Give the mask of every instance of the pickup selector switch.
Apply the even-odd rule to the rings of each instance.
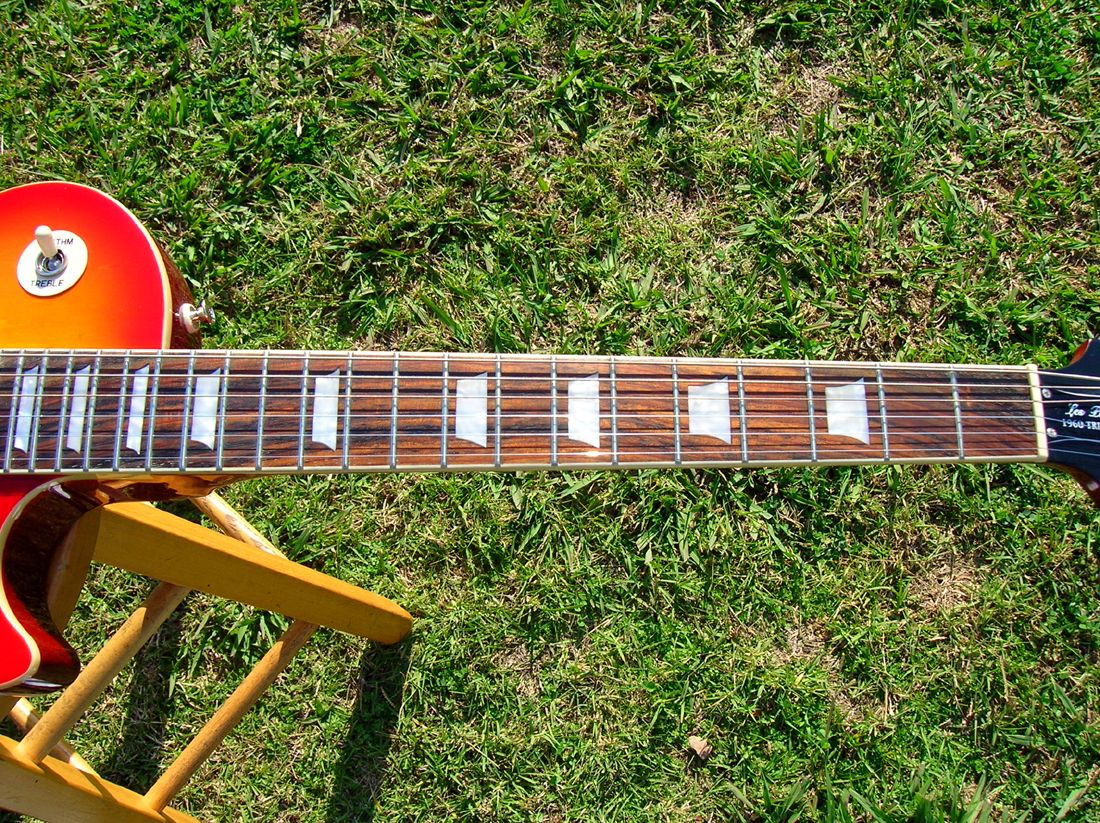
[[[81,237],[68,230],[54,230],[45,225],[38,225],[34,231],[34,240],[25,248],[16,265],[17,279],[24,290],[35,296],[47,297],[62,293],[73,287],[85,272],[88,260],[87,246]]]

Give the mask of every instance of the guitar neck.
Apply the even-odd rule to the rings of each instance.
[[[1044,461],[1047,457],[1037,372],[1031,367],[520,355],[226,351],[24,351],[0,351],[0,437],[5,437],[1,473],[102,474],[322,472],[836,464]]]

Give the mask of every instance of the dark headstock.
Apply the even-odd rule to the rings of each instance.
[[[1092,340],[1080,347],[1069,365],[1058,371],[1042,371],[1039,378],[1048,444],[1049,461],[1065,469],[1075,476],[1096,503],[1100,506],[1100,340]]]

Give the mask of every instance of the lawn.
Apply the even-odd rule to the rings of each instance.
[[[59,177],[106,189],[138,214],[217,313],[207,346],[727,356],[1058,365],[1093,332],[1100,307],[1100,13],[1092,3],[810,0],[736,4],[530,0],[197,3],[181,0],[0,2],[0,187]],[[544,474],[371,475],[254,480],[225,493],[295,559],[395,599],[416,616],[411,639],[387,649],[323,630],[180,796],[179,806],[204,819],[293,821],[444,820],[1100,820],[1100,535],[1093,505],[1070,478],[1042,467],[964,466]],[[70,737],[102,774],[141,791],[265,651],[284,620],[192,595]],[[69,636],[87,657],[152,584],[99,568],[78,608]],[[688,754],[692,734],[714,747],[705,761]]]

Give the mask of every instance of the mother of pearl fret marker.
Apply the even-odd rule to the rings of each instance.
[[[1100,345],[1086,345],[1069,367],[1055,372],[1024,366],[457,353],[216,351],[196,350],[195,324],[210,313],[194,306],[149,234],[119,203],[96,191],[68,184],[37,184],[0,193],[0,250],[8,249],[14,272],[0,276],[0,298],[10,309],[0,330],[0,523],[0,690],[28,683],[61,683],[76,660],[50,623],[43,582],[62,540],[47,546],[26,543],[41,503],[61,496],[92,509],[105,501],[199,495],[239,477],[276,472],[433,471],[983,462],[1050,462],[1069,469],[1099,499]],[[23,661],[48,648],[50,679],[35,679],[35,663],[17,671],[1,661],[17,659],[16,645],[26,645]]]

